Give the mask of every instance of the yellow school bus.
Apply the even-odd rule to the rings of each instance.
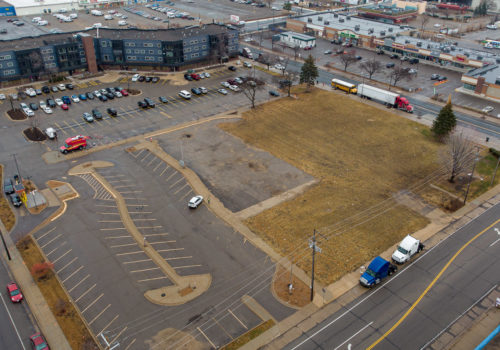
[[[353,84],[337,79],[332,79],[331,84],[332,88],[335,89],[339,89],[347,92],[348,93],[356,94],[357,93],[357,89],[355,84]]]

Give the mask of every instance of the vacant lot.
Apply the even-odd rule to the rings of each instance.
[[[310,93],[304,93],[302,89],[297,89],[297,99],[284,98],[267,104],[245,114],[242,122],[221,124],[221,128],[241,138],[246,142],[265,150],[321,180],[319,184],[302,195],[251,218],[247,222],[250,228],[258,234],[283,255],[288,255],[306,271],[310,271],[310,250],[307,243],[315,228],[327,239],[317,236],[323,253],[317,255],[316,276],[324,283],[331,283],[347,272],[356,268],[408,234],[422,228],[428,223],[427,219],[404,207],[396,205],[391,199],[395,192],[411,187],[438,169],[436,152],[440,146],[426,136],[425,127],[393,114],[388,110],[366,105],[351,97],[326,91],[314,90]],[[363,217],[359,216],[363,211],[384,203]]]

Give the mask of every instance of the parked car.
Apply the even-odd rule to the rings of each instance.
[[[205,88],[205,87],[201,87],[199,88],[203,94],[207,94],[208,93],[208,89]]]
[[[419,63],[419,59],[417,58],[411,58],[409,61],[410,64],[417,64]]]
[[[481,111],[486,114],[487,114],[494,110],[494,107],[490,106],[485,106],[487,107],[484,107]]]
[[[92,92],[88,92],[87,91],[86,96],[89,100],[93,100],[94,98],[94,94]]]
[[[14,303],[18,303],[22,301],[23,300],[23,296],[19,288],[16,283],[12,282],[7,284],[7,291],[9,295],[10,300]],[[12,196],[16,196],[19,204],[14,206],[20,206],[22,203],[19,198],[20,197],[16,194],[10,196],[12,201]]]
[[[229,94],[227,93],[229,92],[225,89],[221,88],[222,89],[218,89],[217,91],[222,94],[225,95]]]
[[[60,91],[62,91],[66,90],[66,86],[65,85],[61,83],[62,84],[58,84],[57,87]]]
[[[195,73],[191,73],[191,77],[195,80],[201,80],[201,78],[199,74]]]
[[[41,90],[42,90],[42,92],[46,94],[50,93],[50,88],[47,86],[43,86]]]
[[[117,110],[114,108],[108,108],[107,111],[108,114],[114,117],[118,116],[117,115]]]
[[[14,188],[13,184],[12,179],[8,178],[5,178],[4,181],[4,193],[7,195],[14,193]]]
[[[148,104],[145,102],[141,100],[137,102],[137,103],[139,107],[144,109],[148,108]]]
[[[153,83],[157,83],[160,79],[157,77],[153,77],[151,81]]]
[[[74,85],[70,83],[68,83],[67,85],[66,83],[66,88],[70,90],[73,90],[74,89]]]
[[[430,78],[432,80],[436,80],[441,76],[438,74],[432,74]]]
[[[67,104],[62,104],[61,107],[63,110],[68,110],[69,108]]]
[[[155,108],[156,105],[154,101],[150,98],[146,97],[144,100],[144,102],[149,106],[147,107],[154,108]]]
[[[230,88],[229,87],[231,84],[228,82],[225,81],[221,82],[221,85],[226,88]]]
[[[47,114],[52,114],[53,112],[51,108],[49,107],[43,107],[45,108],[40,108]]]
[[[29,108],[23,108],[22,110],[24,114],[28,117],[32,117],[34,116],[34,112]]]
[[[128,96],[129,94],[127,90],[126,89],[122,89],[120,92],[121,92],[122,96]]]
[[[54,128],[50,127],[46,129],[45,128],[45,133],[49,139],[55,139],[57,136],[56,130]]]
[[[80,100],[78,96],[76,95],[72,95],[71,98],[72,101],[76,103],[80,102]]]
[[[84,94],[79,94],[78,97],[81,101],[86,101],[87,99],[86,95]]]
[[[165,104],[168,103],[168,99],[166,97],[162,96],[160,96],[159,99],[159,101]]]
[[[107,99],[112,100],[115,98],[114,94],[112,93],[107,92],[105,95],[107,98]]]
[[[102,95],[98,95],[100,96],[98,97],[100,101],[105,102],[109,99],[104,95],[100,94]]]
[[[201,95],[202,93],[200,89],[196,87],[192,87],[194,88],[191,88],[191,92],[196,95]]]
[[[33,110],[34,111],[38,110],[38,105],[35,103],[33,102],[29,104],[29,108]]]
[[[94,121],[94,120],[93,116],[89,113],[85,112],[84,114],[83,112],[83,118],[86,122],[90,122],[89,123]]]
[[[391,54],[390,57],[392,59],[398,59],[399,57],[399,55],[397,54]]]
[[[395,67],[395,64],[393,63],[387,63],[386,66],[386,68],[391,68]]]
[[[407,235],[398,246],[396,250],[392,255],[392,261],[398,264],[402,264],[410,260],[411,257],[419,252],[424,249],[424,245],[421,242],[410,235]]]
[[[139,76],[138,81],[140,82],[144,82],[146,78],[143,76]]]
[[[40,350],[50,350],[50,349],[45,339],[41,334],[42,333],[36,333],[30,337],[30,339],[33,349]]]
[[[437,80],[440,82],[443,81],[447,80],[447,77],[445,76],[439,76]]]
[[[46,101],[48,106],[51,108],[55,108],[57,106],[56,102],[52,99],[47,99]]]
[[[236,85],[231,85],[230,84],[229,89],[235,92],[239,92],[240,90],[240,88]]]
[[[151,82],[152,81],[152,77],[148,76],[146,76],[145,81],[146,82]]]
[[[199,195],[192,197],[188,203],[188,207],[194,209],[196,209],[203,201],[203,196]]]
[[[96,108],[95,108],[91,110],[92,114],[92,117],[93,115],[94,119],[102,119],[103,116],[102,115],[100,111]]]
[[[228,69],[232,71],[236,71],[237,69],[237,68],[233,66],[229,66]]]
[[[278,97],[280,96],[279,92],[278,92],[274,90],[269,90],[269,95],[270,95],[274,97]]]
[[[101,92],[98,90],[97,90],[93,92],[93,95],[98,98],[101,96]]]
[[[328,55],[333,53],[333,51],[331,50],[327,50],[323,52],[325,53],[323,54]]]
[[[179,96],[180,96],[185,99],[189,99],[191,98],[191,94],[187,91],[185,90],[183,90],[179,92]]]
[[[131,79],[132,82],[137,82],[140,76],[139,74],[134,74]]]
[[[52,92],[57,92],[60,90],[56,87],[58,86],[52,86],[51,89]]]

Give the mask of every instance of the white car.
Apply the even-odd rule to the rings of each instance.
[[[412,69],[414,68],[408,70],[409,75],[410,74],[417,74],[418,72],[418,70],[416,69]]]
[[[80,98],[79,100],[78,96],[74,95],[72,95],[71,98],[72,101],[76,103],[80,102]]]
[[[39,105],[41,109],[42,109],[46,107],[47,107],[46,102],[42,100],[39,102]]]
[[[244,42],[251,42],[254,40],[250,37],[248,37],[244,39]]]
[[[30,117],[34,116],[34,112],[29,108],[23,108],[23,111],[26,116]]]
[[[106,20],[113,20],[113,17],[110,15],[105,15],[104,18]]]
[[[205,71],[205,76],[206,78],[210,78],[211,77],[210,73],[206,72]]]
[[[203,94],[207,94],[208,92],[208,91],[205,87],[201,87],[199,88],[200,90]]]
[[[273,67],[276,69],[280,70],[284,70],[286,68],[280,64],[277,64]]]
[[[98,98],[101,96],[101,92],[97,90],[93,92],[94,96]]]
[[[242,84],[243,82],[243,80],[241,78],[237,77],[233,79],[237,82],[235,83]]]
[[[0,94],[0,100],[5,100],[6,98],[5,94]]]
[[[222,89],[218,89],[217,91],[222,94],[225,95],[229,94],[227,93],[229,92],[225,89],[221,88]]]
[[[25,92],[28,96],[32,97],[36,96],[36,93],[34,89],[29,88],[25,90]]]
[[[252,68],[252,64],[248,62],[245,62],[243,63],[244,67],[248,68]]]
[[[179,96],[180,96],[185,99],[190,99],[191,97],[191,93],[187,92],[189,91],[183,90],[179,92]]]
[[[41,109],[47,114],[51,114],[53,113],[52,109],[46,106],[42,108]]]
[[[489,29],[494,30],[498,29],[497,25],[493,24],[490,24],[486,25],[486,28]]]
[[[40,26],[44,26],[48,25],[48,21],[44,20],[37,22],[37,25]]]
[[[32,20],[33,23],[36,23],[40,21],[41,20],[43,19],[40,17],[34,17]]]
[[[66,90],[66,89],[65,85],[61,83],[62,84],[58,84],[57,86],[60,91],[62,91]]]
[[[29,109],[28,105],[25,103],[20,103],[21,110],[22,109]]]
[[[58,106],[60,106],[65,103],[61,100],[62,99],[57,98],[56,97],[55,102]]]
[[[487,106],[483,108],[482,111],[483,113],[487,114],[494,110],[494,107],[490,106]]]
[[[57,135],[56,130],[54,128],[50,127],[45,130],[45,134],[50,138],[48,139],[54,139]]]
[[[117,91],[115,91],[114,94],[114,96],[118,98],[122,97],[122,96],[121,92]]]
[[[197,196],[192,197],[188,203],[188,207],[191,208],[195,209],[203,202],[203,198],[201,195],[197,195]]]
[[[230,84],[226,81],[223,81],[222,83],[221,81],[221,85],[226,88],[230,88],[228,87],[232,84]]]
[[[72,19],[77,19],[78,17],[79,16],[75,13],[72,13],[68,16]]]
[[[126,26],[128,23],[124,20],[120,20],[118,23],[119,26]]]
[[[240,91],[240,88],[236,85],[231,85],[230,84],[229,89],[236,92]]]
[[[131,81],[133,82],[137,82],[140,76],[140,74],[134,74],[132,77]]]

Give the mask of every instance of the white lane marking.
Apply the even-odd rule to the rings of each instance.
[[[68,254],[73,250],[71,249],[69,250],[62,255],[57,258],[57,259],[52,262],[54,264],[62,258]]]
[[[112,304],[108,304],[103,310],[102,308],[102,311],[90,321],[89,320],[89,325],[90,325],[106,311],[111,305]]]
[[[75,300],[75,304],[77,302],[92,290],[96,287],[96,284],[95,284],[87,290]]]
[[[69,262],[64,266],[60,269],[55,272],[58,273],[58,274],[67,267],[78,259],[78,257],[75,257],[74,259]]]
[[[85,309],[81,311],[82,314],[95,304],[99,300],[103,297],[104,294],[102,292],[98,297],[91,302]]]
[[[37,241],[41,241],[39,240],[41,239],[47,235],[49,234],[57,228],[55,227],[53,228],[47,232],[45,233],[41,236],[37,238]]]
[[[136,281],[138,282],[143,282],[155,280],[165,279],[168,277],[164,276],[162,277],[152,278],[140,280]]]
[[[145,269],[137,270],[130,271],[130,273],[138,273],[147,271],[158,270],[161,268],[159,267],[152,267],[154,268],[149,268]]]
[[[116,315],[103,329],[99,332],[96,333],[99,334],[100,334],[106,330],[119,316],[120,315]]]
[[[215,345],[207,336],[199,327],[197,327],[198,331],[203,335],[212,346],[214,348],[218,348]]]
[[[20,342],[23,349],[23,350],[27,350],[26,349],[22,341],[17,328],[14,322],[10,312],[8,309],[2,294],[0,292],[0,298],[1,298],[5,308],[9,316],[11,323],[13,326],[16,332],[18,338]]]
[[[81,267],[79,268],[72,273],[66,278],[63,280],[62,281],[63,284],[69,279],[72,277],[82,269],[83,269],[83,266],[79,266]]]
[[[373,321],[371,322],[354,334],[349,338],[347,339],[341,344],[334,349],[334,350],[338,350],[341,347],[346,343],[363,331],[363,330],[367,328],[372,324],[373,324]]]
[[[444,328],[439,333],[423,346],[420,348],[423,349],[425,348],[433,342],[447,330],[452,325],[464,315],[471,309],[479,302],[485,298],[489,293],[497,287],[497,285],[495,285],[491,288],[477,300],[467,309],[461,314],[457,317]]]
[[[78,282],[75,286],[68,290],[68,293],[70,293],[83,282],[90,277],[90,274],[88,274],[88,275]]]
[[[233,313],[229,308],[228,311],[244,328],[248,330],[248,327]]]
[[[494,242],[491,244],[490,243],[490,247],[494,245],[499,241],[500,241],[500,238],[498,239]],[[498,228],[494,228],[494,229],[497,233],[500,237],[500,230]]]

